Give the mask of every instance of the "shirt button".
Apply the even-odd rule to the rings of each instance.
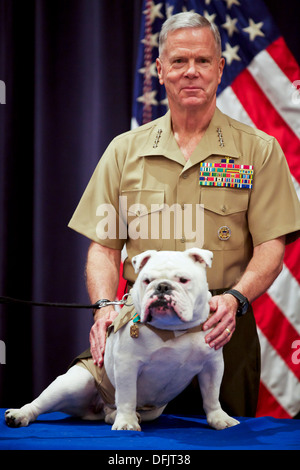
[[[226,211],[226,206],[224,206],[226,205],[222,206],[221,210],[224,214]]]
[[[184,237],[182,237],[180,241],[183,243],[187,242],[186,241],[186,238]]]
[[[185,179],[189,178],[188,177],[188,174],[186,173],[185,173],[181,176]]]

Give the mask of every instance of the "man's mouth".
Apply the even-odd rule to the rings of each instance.
[[[181,89],[188,92],[201,91],[202,89],[202,88],[198,86],[188,85],[184,87]]]

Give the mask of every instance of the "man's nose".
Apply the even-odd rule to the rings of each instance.
[[[198,75],[199,73],[198,69],[194,60],[192,60],[188,62],[187,67],[185,74],[188,78],[194,77]]]

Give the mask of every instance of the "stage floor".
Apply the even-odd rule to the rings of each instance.
[[[112,431],[111,426],[101,422],[82,421],[60,413],[53,413],[41,415],[38,420],[27,427],[17,428],[10,428],[6,426],[4,419],[4,409],[0,409],[0,450],[104,450],[108,451],[123,450],[132,450],[136,451],[149,450],[187,451],[216,449],[221,450],[300,450],[300,420],[275,419],[270,417],[254,418],[238,418],[242,424],[220,431],[209,428],[203,416],[163,415],[155,421],[143,424],[142,431]]]

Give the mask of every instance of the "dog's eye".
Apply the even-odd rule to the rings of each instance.
[[[185,284],[189,281],[189,280],[183,277],[180,277],[179,279],[180,283]]]
[[[151,281],[147,278],[143,280],[143,283],[147,285],[150,284]]]

